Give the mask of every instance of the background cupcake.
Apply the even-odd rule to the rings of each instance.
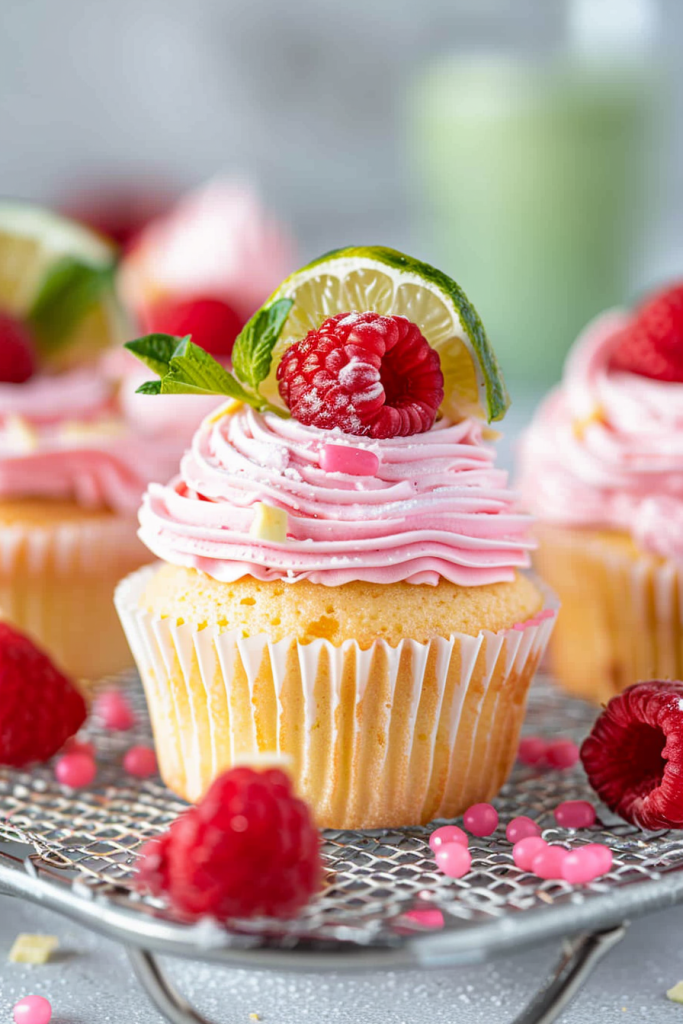
[[[113,292],[114,250],[107,242],[70,222],[35,207],[7,203],[0,205],[0,602],[3,615],[42,644],[65,670],[78,677],[95,677],[130,664],[130,656],[110,599],[119,576],[150,559],[136,535],[135,511],[146,482],[166,479],[178,457],[178,443],[142,437],[130,426],[118,402],[115,382],[108,377],[101,362],[105,350],[125,338],[125,325]]]
[[[284,755],[300,792],[313,806],[320,824],[335,827],[403,825],[455,814],[473,802],[492,797],[505,779],[514,759],[528,687],[551,628],[552,612],[536,585],[520,571],[528,564],[528,519],[516,513],[504,473],[494,467],[494,450],[485,443],[483,418],[501,418],[507,405],[504,387],[478,317],[456,284],[433,269],[387,249],[356,249],[331,254],[288,279],[241,334],[233,355],[234,377],[190,344],[169,338],[167,353],[140,340],[134,348],[160,375],[160,392],[201,380],[238,399],[205,419],[172,484],[148,489],[141,513],[141,537],[165,563],[129,577],[117,591],[117,605],[145,684],[164,780],[180,795],[196,801],[222,769],[254,752]]]
[[[683,646],[681,570],[683,563],[683,286],[676,286],[651,298],[633,314],[609,312],[590,325],[569,356],[561,385],[545,400],[525,437],[521,453],[521,485],[527,504],[540,519],[538,568],[562,599],[562,609],[552,642],[553,670],[564,686],[593,700],[604,701],[640,678],[680,678],[683,671]]]

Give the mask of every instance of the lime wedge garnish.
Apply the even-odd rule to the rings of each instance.
[[[445,397],[440,410],[449,418],[457,421],[469,416],[490,421],[501,420],[510,404],[502,375],[478,314],[457,283],[430,265],[384,247],[353,247],[332,251],[289,276],[268,301],[267,306],[283,298],[290,298],[294,302],[274,351],[271,371],[259,389],[273,404],[281,404],[277,389],[276,370],[284,351],[292,344],[320,325],[325,318],[345,311],[372,311],[385,315],[404,315],[418,326],[431,346],[439,352],[445,384]]]
[[[33,328],[40,349],[41,361],[55,368],[63,368],[89,358],[95,351],[123,340],[124,326],[123,317],[114,292],[113,279],[116,251],[107,241],[80,225],[40,207],[18,202],[0,201],[0,309],[27,321]]]

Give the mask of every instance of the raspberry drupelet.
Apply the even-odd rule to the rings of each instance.
[[[349,434],[382,438],[410,435],[430,430],[444,395],[444,382],[438,353],[430,346],[416,325],[403,316],[383,316],[374,312],[345,312],[329,318],[286,351],[277,371],[280,394],[294,417],[302,423],[324,429],[338,428]]]

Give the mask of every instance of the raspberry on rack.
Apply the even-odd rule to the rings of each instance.
[[[82,696],[73,684],[29,638],[5,623],[0,623],[0,764],[18,767],[34,762],[46,761],[61,749],[65,742],[79,730],[86,718],[86,705]]]
[[[140,853],[138,885],[156,895],[166,893],[174,907],[190,917],[210,915],[220,919],[261,915],[284,917],[294,915],[318,889],[321,879],[320,840],[306,804],[294,796],[289,779],[282,771],[274,769],[258,772],[245,766],[231,770],[218,777],[200,803],[179,817],[167,833],[147,844]]]
[[[612,360],[612,367],[657,380],[672,382],[683,382],[683,283],[658,293],[648,300],[639,310],[633,322],[619,335],[619,343]]]
[[[401,315],[383,316],[374,312],[343,312],[329,318],[286,351],[277,371],[280,394],[294,417],[304,424],[326,429],[338,428],[349,434],[382,438],[411,435],[429,430],[434,423],[437,411],[444,397],[444,383],[439,354],[428,343],[416,325]]]
[[[581,749],[581,758],[592,787],[607,806],[627,820],[642,828],[654,830],[683,827],[683,681],[651,681],[636,684],[613,698],[598,719]]]

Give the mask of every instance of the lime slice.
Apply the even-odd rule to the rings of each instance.
[[[0,309],[32,324],[41,353],[41,361],[59,369],[88,358],[95,351],[124,340],[125,327],[122,313],[114,295],[113,272],[116,256],[116,249],[104,239],[83,227],[43,208],[18,202],[0,201]]]
[[[418,326],[431,346],[439,352],[445,384],[445,397],[440,410],[449,418],[457,421],[470,416],[491,421],[502,419],[510,403],[502,375],[478,314],[456,282],[430,265],[383,247],[356,247],[337,250],[327,254],[288,277],[268,301],[267,306],[282,298],[292,298],[294,302],[274,351],[271,371],[259,390],[273,403],[282,404],[277,391],[276,369],[285,350],[328,317],[345,311],[372,311],[385,315],[404,315]]]

